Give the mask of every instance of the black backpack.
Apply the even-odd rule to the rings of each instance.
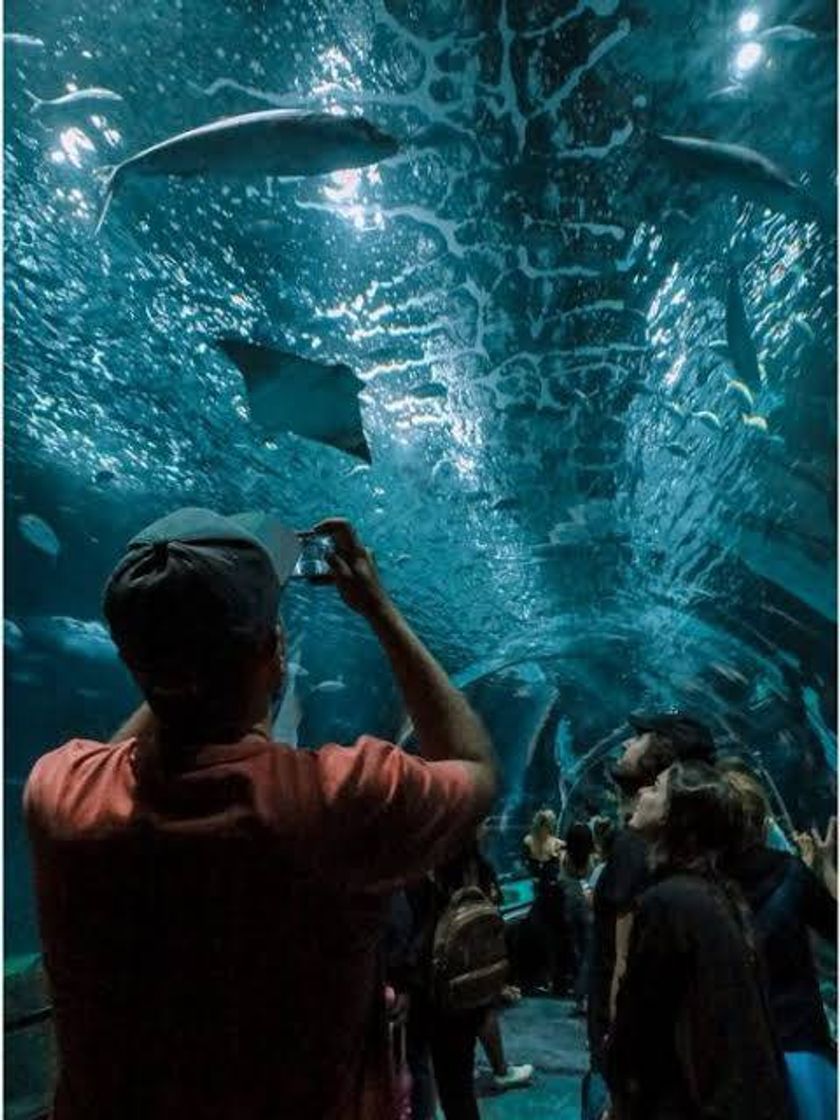
[[[498,909],[473,882],[453,892],[436,921],[432,944],[432,992],[436,1005],[445,1012],[461,1012],[491,1005],[499,996],[507,981],[509,969],[506,946],[504,921]],[[475,877],[468,874],[468,882]]]

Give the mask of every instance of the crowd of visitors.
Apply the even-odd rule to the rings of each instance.
[[[710,730],[686,713],[639,714],[610,776],[621,794],[620,818],[573,822],[560,838],[552,809],[537,811],[520,853],[533,885],[533,904],[518,926],[504,923],[500,885],[481,848],[481,827],[496,794],[497,766],[485,728],[382,588],[371,556],[346,520],[330,519],[315,528],[332,543],[326,562],[343,602],[366,620],[388,658],[416,733],[416,755],[370,734],[349,745],[299,751],[272,740],[272,709],[287,672],[277,605],[290,566],[281,539],[256,520],[186,508],[160,520],[135,537],[107,583],[104,608],[112,636],[145,701],[108,744],[76,739],[38,759],[24,792],[46,966],[60,1056],[53,1120],[434,1120],[476,1120],[475,1051],[482,1044],[497,1091],[529,1084],[534,1068],[506,1061],[498,1012],[525,992],[570,998],[571,1014],[586,1015],[591,1065],[581,1096],[583,1120],[825,1120],[836,1111],[836,1054],[814,963],[811,934],[837,945],[835,829],[795,837],[795,855],[769,843],[772,820],[761,779],[738,758],[719,759]]]

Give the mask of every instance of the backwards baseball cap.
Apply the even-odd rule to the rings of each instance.
[[[277,624],[280,592],[290,576],[302,548],[296,534],[268,514],[256,512],[225,516],[203,508],[182,508],[157,521],[136,535],[108,580],[104,596],[104,612],[116,645],[132,668],[149,673],[176,671],[203,659],[221,644],[228,651],[253,648],[267,637]]]
[[[673,746],[674,753],[678,761],[695,760],[709,762],[714,762],[715,746],[712,734],[707,726],[692,716],[684,712],[677,711],[669,713],[658,713],[638,712],[630,714],[628,721],[639,734],[652,732],[668,739]]]

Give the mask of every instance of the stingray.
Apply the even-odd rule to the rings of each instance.
[[[346,364],[328,365],[272,348],[236,339],[222,338],[215,343],[241,371],[246,385],[251,418],[265,433],[290,432],[307,439],[329,445],[370,463],[371,457],[363,429],[358,394],[364,384]]]

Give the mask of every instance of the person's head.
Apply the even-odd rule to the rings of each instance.
[[[539,842],[544,842],[550,837],[555,835],[557,822],[556,815],[550,808],[542,808],[535,813],[531,824],[530,833],[531,837]]]
[[[705,869],[715,868],[719,858],[736,850],[743,844],[744,824],[742,805],[730,783],[712,766],[704,762],[690,761],[676,763],[658,775],[651,784],[641,789],[630,826],[648,837],[653,843],[655,863],[669,867]]]
[[[104,613],[120,655],[135,678],[165,733],[184,743],[235,738],[268,714],[271,698],[282,686],[284,670],[282,633],[278,625],[279,594],[298,553],[294,534],[256,513],[227,518],[207,510],[191,508],[176,511],[137,535],[109,578],[104,595]]]
[[[592,833],[588,825],[580,822],[576,822],[569,827],[566,836],[566,861],[571,869],[585,872],[594,848]]]
[[[769,804],[762,782],[743,760],[734,756],[719,760],[717,768],[729,783],[739,799],[744,816],[744,845],[749,847],[765,844],[770,814]]]
[[[658,774],[676,762],[694,760],[713,763],[715,755],[714,739],[708,728],[693,716],[681,712],[671,713],[635,713],[628,718],[633,734],[624,741],[622,755],[611,770],[611,777],[626,796],[633,796],[644,787],[649,786]]]

